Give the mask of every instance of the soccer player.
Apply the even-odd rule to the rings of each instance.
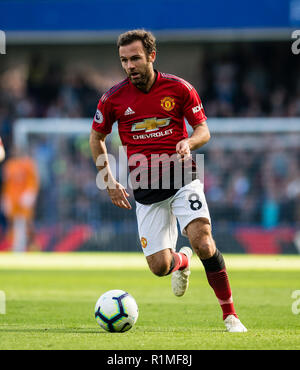
[[[180,163],[190,163],[190,170],[194,172],[194,166],[191,162],[191,151],[199,148],[209,141],[210,135],[201,101],[195,89],[186,81],[178,77],[155,70],[153,64],[156,58],[156,47],[155,38],[151,33],[144,30],[133,30],[120,35],[117,43],[121,64],[127,76],[123,81],[114,86],[102,96],[98,104],[90,136],[90,144],[92,155],[98,169],[104,176],[108,194],[113,204],[121,208],[132,209],[126,189],[116,180],[110,168],[105,141],[106,136],[111,132],[113,123],[118,121],[118,131],[123,145],[127,150],[129,168],[133,174],[138,167],[136,162],[132,163],[132,158],[140,158],[140,165],[144,171],[159,165],[153,159],[153,154],[166,154],[173,158],[177,156]],[[182,296],[188,287],[192,250],[188,247],[183,247],[176,253],[177,229],[177,219],[183,235],[187,236],[193,249],[203,264],[209,284],[213,289],[222,309],[225,328],[230,332],[243,332],[248,331],[238,318],[234,307],[231,290],[223,256],[216,247],[211,231],[211,222],[202,184],[198,178],[193,177],[179,188],[174,185],[177,178],[174,173],[174,164],[168,190],[161,186],[165,172],[163,163],[156,177],[147,176],[149,188],[142,186],[134,188],[134,194],[139,234],[142,247],[150,269],[156,276],[165,276],[172,273],[172,288],[175,296]],[[193,128],[193,134],[188,138],[184,117]],[[106,160],[97,165],[97,159],[101,154]],[[137,177],[144,177],[141,171]]]
[[[3,211],[9,223],[8,234],[8,238],[11,242],[13,251],[22,252],[32,245],[34,237],[34,229],[33,222],[35,207],[39,189],[39,176],[36,165],[33,159],[23,154],[14,147],[11,157],[6,159],[3,166],[2,203]]]

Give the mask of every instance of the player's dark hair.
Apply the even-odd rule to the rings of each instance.
[[[119,36],[117,43],[118,48],[119,50],[120,46],[125,46],[130,44],[135,41],[139,40],[141,41],[146,52],[148,56],[154,51],[156,51],[156,40],[153,34],[150,32],[143,29],[137,29],[135,30],[131,30],[124,33]]]

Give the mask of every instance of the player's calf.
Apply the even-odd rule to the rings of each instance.
[[[197,219],[189,224],[186,229],[191,245],[200,259],[204,267],[209,285],[212,287],[221,307],[223,314],[223,321],[230,315],[237,317],[233,302],[232,294],[223,256],[220,251],[216,247],[211,232],[211,226],[205,220]]]
[[[205,269],[206,274],[209,284],[213,289],[221,307],[223,314],[223,321],[230,315],[237,317],[234,306],[233,301],[228,275],[226,270],[225,263],[224,259],[220,251],[217,248],[215,254],[211,257],[207,259],[202,259],[201,261]]]

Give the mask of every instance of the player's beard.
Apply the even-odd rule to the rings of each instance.
[[[129,77],[133,85],[142,90],[146,89],[148,84],[151,77],[151,65],[149,65],[147,64],[144,69],[143,71],[138,71],[136,72],[140,75],[139,78],[132,78],[131,73],[129,73]]]

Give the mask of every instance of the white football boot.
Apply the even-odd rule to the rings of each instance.
[[[193,253],[191,248],[190,248],[186,246],[180,249],[179,252],[184,254],[187,256],[188,260],[188,267],[187,267],[183,270],[178,270],[172,273],[171,282],[173,292],[177,297],[183,296],[187,289],[189,284],[190,269],[190,265],[191,257]]]
[[[240,320],[233,315],[228,315],[226,319],[225,318],[224,323],[228,332],[236,333],[243,332],[247,332],[247,331],[246,327],[242,324]]]

